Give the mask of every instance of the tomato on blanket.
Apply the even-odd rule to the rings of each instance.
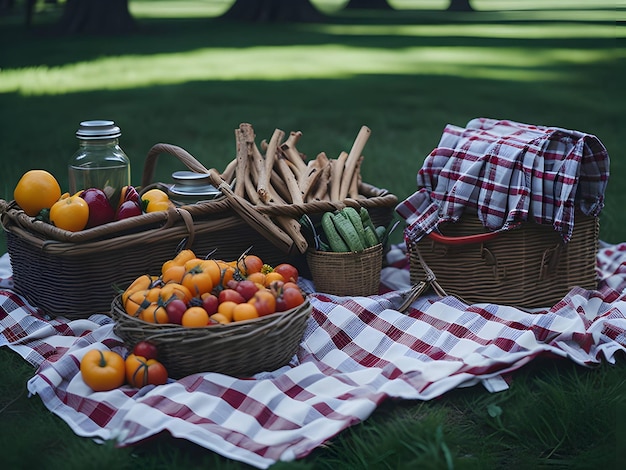
[[[125,374],[127,383],[133,387],[140,388],[148,384],[157,385],[161,385],[166,383],[168,378],[168,373],[164,365],[155,359],[148,359],[131,353],[125,360]]]
[[[92,349],[85,354],[81,360],[80,365],[80,369],[83,380],[87,385],[95,391],[108,391],[119,387],[124,384],[125,378],[125,362],[122,356],[113,351],[105,350]]]

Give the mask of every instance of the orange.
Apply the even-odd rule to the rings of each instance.
[[[250,303],[235,304],[237,305],[233,309],[233,321],[240,321],[254,319],[259,317],[258,311],[254,305]]]
[[[50,209],[60,198],[62,193],[59,183],[53,175],[45,170],[30,170],[23,174],[16,186],[14,190],[14,200],[27,215],[34,217],[43,209]]]
[[[193,328],[198,327],[206,327],[209,323],[209,316],[205,309],[201,307],[189,307],[184,313],[182,317],[182,326]]]
[[[226,324],[230,323],[230,321],[224,314],[220,313],[216,313],[210,316],[210,318],[215,321],[216,321],[221,324]]]
[[[235,306],[239,304],[233,301],[224,301],[224,302],[219,303],[217,313],[224,315],[229,322],[234,320],[233,319],[233,311]]]
[[[267,287],[274,281],[280,281],[284,282],[284,278],[280,273],[276,272],[271,272],[266,274],[265,279],[265,284],[263,284]]]
[[[255,272],[250,274],[245,278],[255,283],[260,285],[265,286],[265,279],[266,275],[263,273],[259,272]]]

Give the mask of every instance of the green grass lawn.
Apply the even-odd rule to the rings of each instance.
[[[445,13],[446,0],[389,1],[398,10],[389,12],[344,11],[342,1],[315,1],[330,17],[324,24],[243,25],[226,23],[217,18],[232,1],[136,0],[129,2],[140,31],[125,37],[58,37],[49,28],[59,11],[40,2],[33,29],[25,30],[20,13],[0,18],[0,140],[3,160],[0,197],[8,201],[21,174],[32,168],[46,168],[67,188],[67,163],[78,144],[73,134],[84,119],[114,119],[123,131],[120,143],[130,157],[134,185],[140,182],[145,154],[158,141],[181,145],[207,166],[222,169],[235,155],[234,131],[242,121],[252,123],[259,139],[269,139],[275,128],[303,131],[299,150],[313,156],[322,150],[332,157],[349,148],[362,124],[372,128],[362,168],[364,180],[404,198],[416,190],[415,175],[448,123],[460,125],[479,115],[575,129],[597,135],[611,155],[611,178],[601,219],[601,239],[614,243],[626,241],[626,194],[620,182],[626,175],[622,142],[624,95],[621,80],[626,71],[622,29],[616,27],[616,4],[606,1],[475,0],[476,13]],[[458,390],[431,402],[389,402],[380,407],[369,420],[346,431],[302,461],[275,466],[293,468],[615,468],[618,439],[624,436],[624,360],[590,370],[563,361],[539,360],[516,373],[510,390],[491,395],[480,387]],[[38,398],[27,398],[24,383],[35,371],[5,347],[0,350],[0,452],[9,468],[245,468],[193,445],[162,436],[131,449],[117,449],[75,436],[68,426],[45,409]],[[164,157],[159,162],[156,180],[167,181],[180,163]],[[7,251],[3,235],[0,252]]]

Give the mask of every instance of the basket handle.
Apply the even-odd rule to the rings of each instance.
[[[230,186],[220,175],[217,170],[213,168],[207,171],[212,185],[219,189],[226,198],[231,208],[241,216],[243,220],[255,230],[266,238],[278,248],[285,253],[293,253],[295,242],[289,235],[273,222],[269,216],[264,214],[259,211],[248,201],[242,197],[236,195]]]
[[[171,144],[161,143],[157,143],[152,147],[148,153],[144,164],[144,168],[142,178],[141,187],[145,187],[149,185],[153,182],[156,166],[160,153],[168,153],[176,157],[190,170],[199,173],[208,174],[209,170],[187,151],[180,147]]]
[[[454,237],[444,235],[435,231],[428,233],[427,237],[437,242],[448,245],[463,245],[468,244],[483,243],[487,241],[491,240],[495,238],[499,235],[499,232],[488,232],[480,234],[471,235]]]

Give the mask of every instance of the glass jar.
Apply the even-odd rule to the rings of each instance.
[[[167,192],[171,200],[177,205],[186,205],[211,200],[221,196],[221,191],[212,185],[208,174],[198,173],[190,171],[177,171],[172,174],[172,179],[175,183],[170,185]]]
[[[79,141],[79,147],[72,157],[68,167],[69,177],[69,193],[73,194],[79,191],[91,188],[98,188],[103,190],[109,197],[120,192],[123,186],[130,185],[131,179],[130,160],[119,145],[120,128],[112,121],[106,120],[91,120],[81,122],[76,134]]]

